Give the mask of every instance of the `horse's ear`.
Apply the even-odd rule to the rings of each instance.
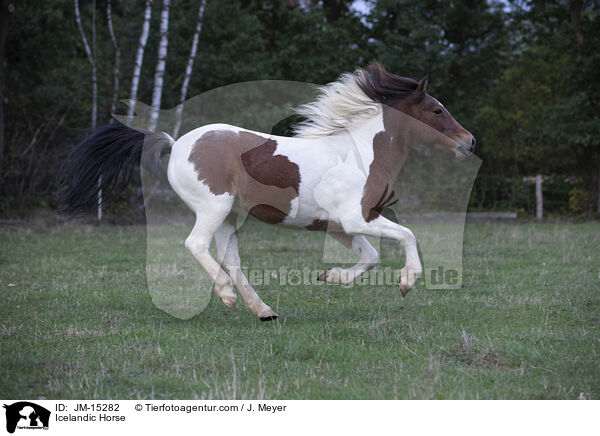
[[[425,92],[427,88],[428,82],[428,76],[426,75],[419,81],[418,86],[416,90],[418,92]]]

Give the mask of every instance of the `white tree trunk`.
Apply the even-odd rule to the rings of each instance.
[[[91,126],[93,130],[96,128],[97,122],[97,99],[98,95],[97,78],[97,72],[95,54],[95,0],[94,0],[93,5],[92,34],[93,50],[89,45],[82,26],[81,17],[78,0],[74,0],[76,22],[81,36],[88,59],[92,69],[92,97],[93,95],[92,107]],[[102,190],[99,188],[98,195],[97,212],[98,220],[102,220]],[[101,178],[99,178],[98,185],[101,185]]]
[[[132,78],[132,82],[130,94],[130,99],[132,102],[129,108],[128,115],[133,117],[135,106],[135,101],[137,97],[144,53],[149,33],[150,23],[152,8],[152,0],[147,0],[146,2],[143,27],[139,42]]]
[[[535,187],[536,195],[536,218],[538,219],[542,219],[543,217],[543,204],[542,183],[543,179],[541,175],[536,175],[535,183],[536,183]]]
[[[118,97],[120,76],[120,48],[117,41],[114,31],[112,19],[111,0],[108,0],[107,5],[107,15],[108,27],[112,42],[115,52],[115,62],[113,72],[114,77],[113,88],[113,95],[111,105],[111,115],[115,112],[116,108],[116,102]],[[109,122],[113,121],[112,115]]]
[[[93,0],[92,9],[92,50],[94,61],[97,57],[96,32],[96,0]],[[103,198],[102,185],[102,175],[100,175],[97,182],[98,186],[97,201],[97,218],[100,222],[102,219],[102,202]],[[97,112],[97,80],[96,78],[94,89],[94,105],[96,108],[96,114]],[[93,129],[96,127],[94,122]]]
[[[78,0],[74,0],[75,8],[76,22],[81,35],[85,50],[90,64],[92,69],[92,92],[93,96],[92,113],[91,120],[92,128],[95,129],[97,122],[97,74],[95,57],[93,52],[89,45],[82,26]],[[95,35],[95,30],[93,30],[93,35]],[[95,1],[94,4],[95,7]]]
[[[190,53],[186,67],[184,79],[182,84],[180,100],[180,105],[177,107],[175,125],[173,132],[173,137],[177,139],[181,125],[184,103],[186,98],[190,80],[194,62],[196,56],[199,38],[201,32],[203,20],[204,10],[206,4],[206,0],[202,0],[198,11],[197,24],[193,39]]]
[[[168,35],[169,13],[170,0],[163,0],[163,6],[161,14],[160,33],[160,39],[158,51],[158,58],[155,71],[152,101],[151,105],[154,109],[151,111],[150,128],[151,132],[155,130],[157,125],[162,96],[168,44]]]

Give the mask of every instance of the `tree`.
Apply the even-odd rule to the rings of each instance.
[[[576,37],[577,43],[580,47],[584,47],[584,38],[581,21],[582,0],[569,0],[569,9],[573,30]]]
[[[200,32],[201,32],[206,0],[202,0],[202,1],[199,7],[195,33],[193,37],[191,49],[186,66],[185,73],[181,89],[180,103],[176,112],[175,125],[173,129],[173,137],[177,139],[180,130],[184,105],[186,98],[194,62],[196,56]]]
[[[152,8],[152,0],[146,0],[142,32],[139,41],[132,77],[130,95],[130,99],[132,102],[129,109],[129,116],[134,116],[134,105],[137,98],[140,78],[144,54],[148,38]]]
[[[528,49],[541,51],[554,68],[558,68],[559,75],[552,85],[552,98],[547,100],[539,111],[540,119],[532,135],[544,138],[546,146],[554,151],[566,149],[561,166],[556,170],[564,175],[575,176],[582,181],[577,188],[585,193],[581,208],[590,210],[595,204],[595,210],[600,214],[600,121],[597,115],[600,104],[600,35],[597,29],[600,28],[600,12],[596,2],[573,0],[557,2],[546,2],[539,0],[530,0],[520,12],[522,20],[527,20],[529,26],[524,32],[531,42]]]
[[[4,61],[0,63],[0,124],[0,215],[22,216],[25,210],[52,205],[53,177],[67,150],[92,123],[90,115],[95,109],[97,124],[109,115],[124,89],[130,98],[163,107],[177,105],[189,97],[220,86],[250,80],[278,79],[325,83],[376,58],[393,72],[415,78],[430,75],[430,90],[478,140],[477,153],[484,161],[471,197],[482,207],[524,208],[531,188],[520,186],[518,181],[537,172],[577,182],[545,203],[550,211],[568,208],[570,188],[582,211],[600,209],[600,123],[597,116],[600,105],[600,20],[598,0],[505,0],[444,0],[368,0],[369,8],[360,15],[349,0],[224,0],[205,2],[201,0],[170,1],[167,20],[162,20],[166,3],[160,3],[161,13],[152,18],[153,1],[102,0],[98,3],[77,1],[77,12],[73,0],[54,0],[50,2],[14,2],[10,31],[0,26],[0,58],[5,37]],[[96,69],[96,80],[90,80],[90,58],[82,41],[82,29]],[[148,50],[158,55],[153,68],[142,68]],[[88,17],[99,12],[107,17],[90,24]],[[162,25],[161,34],[150,37],[151,26]],[[78,14],[81,26],[71,25]],[[0,0],[2,7],[12,0]],[[166,126],[170,132],[178,126]]]
[[[152,99],[152,107],[155,109],[151,112],[150,129],[153,131],[156,127],[158,121],[159,111],[161,104],[167,54],[168,44],[168,36],[169,14],[170,0],[163,0],[163,6],[161,14],[160,31],[160,41],[158,51],[158,57],[155,72]]]
[[[98,96],[98,83],[95,52],[95,0],[93,1],[92,18],[92,46],[91,48],[88,42],[82,25],[78,0],[74,0],[76,22],[79,30],[86,54],[92,70],[92,101],[91,124],[92,129],[95,129],[97,123],[98,103],[97,104]]]
[[[96,1],[94,0],[92,6],[92,47],[89,45],[82,26],[78,0],[74,0],[76,21],[88,59],[92,69],[92,104],[91,127],[93,131],[96,127],[97,123],[98,103],[98,83],[96,61],[96,24],[95,19]],[[102,220],[102,189],[98,190],[97,214],[98,220]],[[98,186],[101,186],[101,176],[98,181]]]
[[[110,35],[111,39],[114,49],[115,53],[115,57],[113,75],[114,79],[113,86],[113,94],[110,111],[111,111],[111,115],[115,111],[119,90],[120,68],[120,48],[114,31],[112,17],[111,0],[107,0],[107,22]],[[111,120],[112,123],[112,117]]]

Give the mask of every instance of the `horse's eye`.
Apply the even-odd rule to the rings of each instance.
[[[439,108],[438,108],[433,111],[436,115],[440,115],[442,112],[443,111]]]

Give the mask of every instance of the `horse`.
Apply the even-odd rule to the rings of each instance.
[[[146,167],[156,166],[163,149],[171,149],[166,173],[169,184],[195,215],[195,223],[184,245],[212,278],[215,292],[228,307],[235,308],[237,298],[234,286],[250,311],[264,321],[276,319],[278,315],[262,301],[242,272],[235,222],[238,213],[247,213],[268,224],[326,231],[343,245],[358,255],[359,261],[349,269],[331,268],[319,277],[328,283],[348,284],[377,264],[378,253],[365,236],[394,239],[405,249],[406,261],[400,272],[400,292],[405,297],[422,273],[416,239],[411,230],[384,217],[382,213],[391,200],[394,182],[412,147],[440,150],[456,158],[463,158],[473,153],[476,141],[473,135],[459,124],[442,104],[427,92],[428,76],[418,81],[390,73],[381,64],[375,62],[342,75],[339,79],[320,88],[316,99],[294,110],[305,119],[294,127],[294,136],[277,136],[226,124],[211,124],[198,127],[175,139],[166,134],[133,129],[117,122],[99,128],[73,149],[61,170],[63,213],[80,213],[94,203],[98,191],[119,190],[129,182],[134,166],[142,160],[142,148],[149,150]],[[217,260],[208,252],[214,238],[217,250]]]

